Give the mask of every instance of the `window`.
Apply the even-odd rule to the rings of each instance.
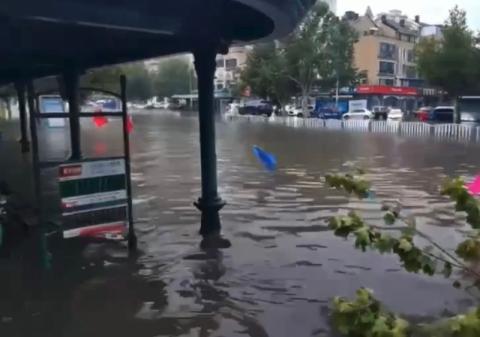
[[[417,74],[416,67],[412,66],[406,66],[406,68],[405,73],[407,78],[416,78],[417,76]]]
[[[411,63],[415,63],[415,54],[414,50],[408,50],[407,59],[407,61]]]
[[[224,59],[217,59],[216,62],[216,67],[224,67]]]
[[[394,86],[394,80],[392,79],[379,79],[379,84],[382,85],[390,86]]]
[[[380,59],[395,60],[397,59],[397,49],[395,45],[388,43],[380,43],[379,57]]]
[[[236,68],[237,66],[237,60],[235,59],[227,59],[226,62],[225,66],[230,69],[232,68]]]
[[[382,74],[394,75],[395,73],[395,63],[391,62],[385,62],[381,61],[380,63],[379,61],[379,73]]]

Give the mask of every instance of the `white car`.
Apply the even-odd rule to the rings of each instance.
[[[390,109],[388,113],[387,118],[388,120],[397,121],[402,121],[403,117],[403,113],[401,109]]]
[[[305,113],[300,105],[288,111],[288,116],[305,117],[309,117],[314,110],[314,106],[310,105],[308,107],[307,105],[307,110]]]
[[[355,109],[344,114],[342,118],[345,120],[354,119],[368,120],[372,118],[373,117],[373,113],[367,109]]]

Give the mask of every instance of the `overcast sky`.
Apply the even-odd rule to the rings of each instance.
[[[345,11],[352,10],[363,14],[369,4],[375,15],[383,11],[387,11],[391,9],[398,9],[402,11],[412,18],[416,15],[420,15],[423,22],[434,24],[443,23],[448,16],[449,10],[457,4],[467,11],[468,19],[468,23],[470,27],[476,30],[480,30],[480,0],[401,0],[397,1],[377,0],[337,0],[338,11],[337,15],[343,15]]]

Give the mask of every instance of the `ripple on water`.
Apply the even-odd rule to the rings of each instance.
[[[394,256],[354,250],[352,239],[344,240],[333,236],[326,222],[330,217],[353,210],[359,212],[372,224],[382,225],[381,205],[384,201],[397,205],[410,217],[415,218],[418,227],[451,250],[461,237],[465,222],[464,216],[452,212],[452,204],[438,194],[438,186],[446,175],[462,174],[470,178],[477,173],[480,162],[476,147],[454,143],[445,148],[441,144],[422,140],[393,137],[330,131],[295,129],[279,126],[221,123],[218,128],[219,183],[221,195],[229,202],[222,211],[224,234],[233,241],[233,247],[223,253],[201,251],[198,247],[199,214],[192,204],[200,195],[197,119],[158,114],[138,115],[135,120],[136,130],[132,135],[132,178],[140,251],[136,256],[128,256],[124,247],[114,248],[97,245],[82,247],[81,259],[73,248],[65,257],[65,264],[45,290],[47,297],[38,318],[52,323],[65,334],[73,336],[97,336],[104,335],[149,337],[154,336],[235,336],[276,337],[329,335],[328,306],[333,296],[352,296],[357,288],[364,286],[374,289],[377,295],[388,307],[405,315],[421,317],[441,315],[446,307],[453,312],[462,310],[471,304],[465,294],[451,287],[451,281],[405,273]],[[14,262],[0,282],[7,301],[0,301],[0,316],[31,322],[30,306],[8,305],[15,302],[13,294],[28,303],[31,290],[39,288],[38,279],[28,274],[30,268],[19,268]],[[356,166],[364,167],[377,195],[374,199],[361,201],[325,186],[322,176],[330,172],[344,172]],[[255,143],[278,155],[280,168],[274,173],[266,173],[251,157],[251,147]],[[67,311],[68,319],[57,319],[57,313]],[[458,153],[465,153],[464,163],[458,163]],[[24,327],[34,333],[36,324]],[[418,244],[427,245],[426,239],[418,238]]]

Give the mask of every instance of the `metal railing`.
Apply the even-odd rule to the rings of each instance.
[[[446,139],[464,142],[480,142],[480,126],[456,124],[430,124],[422,122],[377,121],[369,120],[345,120],[327,119],[327,120],[312,118],[281,117],[273,116],[269,118],[261,116],[228,116],[226,120],[241,120],[251,122],[257,122],[281,125],[297,128],[319,129],[340,130],[346,130],[355,132],[378,133],[393,134],[405,136],[420,137],[433,137],[437,139]]]

